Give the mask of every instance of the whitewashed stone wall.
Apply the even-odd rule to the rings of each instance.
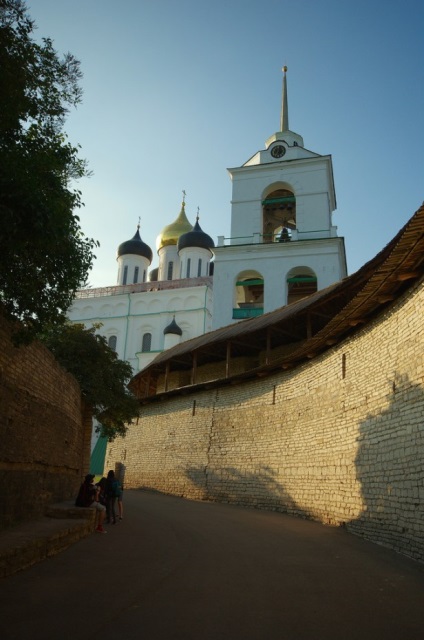
[[[382,316],[354,336],[321,356],[291,372],[284,372],[246,383],[179,397],[143,407],[138,424],[131,427],[126,437],[109,445],[106,464],[109,469],[118,461],[127,465],[126,482],[128,487],[142,487],[193,499],[214,500],[285,512],[335,525],[344,525],[350,530],[420,560],[424,560],[424,333],[423,325],[424,290],[422,284],[407,294]]]

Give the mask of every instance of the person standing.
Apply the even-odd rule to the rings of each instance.
[[[106,494],[106,504],[107,522],[111,522],[112,524],[116,524],[116,517],[115,508],[116,498],[118,497],[119,489],[119,484],[115,477],[115,474],[113,470],[110,470],[107,475],[105,492]]]
[[[116,471],[115,475],[118,481],[119,488],[118,489],[118,494],[117,499],[119,520],[122,521],[123,517],[123,491],[124,487],[125,469],[125,465],[122,463],[118,463],[116,466]]]

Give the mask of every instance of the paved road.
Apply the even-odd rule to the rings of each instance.
[[[96,638],[133,640],[321,640],[424,640],[424,566],[337,529],[283,515],[216,504],[198,503],[141,491],[127,491],[125,497],[125,517],[122,523],[109,527],[108,535],[93,535],[77,543],[65,552],[1,582],[0,609],[0,632],[2,640],[86,640]]]

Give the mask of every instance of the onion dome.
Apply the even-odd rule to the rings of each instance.
[[[159,271],[158,267],[156,267],[149,272],[149,281],[152,282],[156,282],[158,279],[158,271]]]
[[[199,224],[199,216],[197,215],[195,224],[190,231],[180,236],[177,245],[178,251],[190,247],[195,247],[209,250],[215,246],[214,242],[210,236],[204,232],[202,230]]]
[[[156,241],[156,245],[158,252],[163,246],[176,245],[178,240],[181,235],[191,230],[192,226],[186,217],[184,200],[183,199],[180,212],[176,220],[172,223],[166,226],[158,236]]]
[[[145,243],[142,240],[139,233],[139,225],[137,225],[137,230],[135,234],[132,239],[124,242],[119,245],[117,252],[117,256],[118,258],[124,255],[136,255],[141,256],[147,259],[151,263],[153,256],[151,248]]]
[[[163,332],[164,335],[171,334],[182,336],[182,330],[177,324],[175,320],[175,314],[172,321],[167,327],[166,326]]]

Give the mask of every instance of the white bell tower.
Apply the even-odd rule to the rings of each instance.
[[[344,242],[343,238],[337,237],[337,230],[332,223],[332,214],[336,207],[336,203],[331,156],[318,154],[305,148],[302,136],[289,129],[286,69],[284,66],[280,129],[267,139],[264,150],[258,151],[240,167],[228,169],[232,182],[231,238],[227,245],[221,237],[215,250],[213,329],[218,328],[239,320],[257,316],[295,301],[340,280],[347,275]]]

